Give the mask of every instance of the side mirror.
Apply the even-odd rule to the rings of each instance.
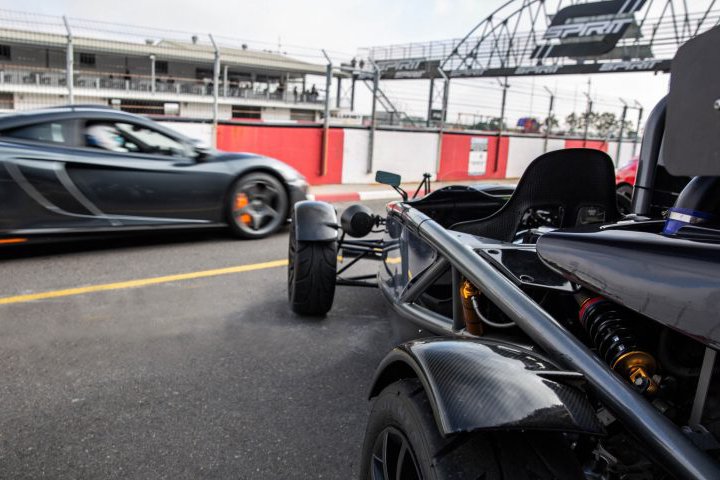
[[[377,171],[375,178],[376,182],[390,186],[400,194],[404,201],[407,201],[409,195],[400,187],[401,183],[401,177],[400,175],[385,171]]]
[[[400,187],[401,183],[401,177],[400,175],[385,171],[377,171],[376,174],[375,181],[381,184],[388,185],[394,188]]]
[[[204,147],[195,147],[195,151],[198,159],[203,160],[210,156],[211,150],[212,149],[202,146]]]
[[[191,139],[189,147],[194,152],[196,161],[202,161],[208,158],[212,152],[212,148],[204,142],[199,140]]]

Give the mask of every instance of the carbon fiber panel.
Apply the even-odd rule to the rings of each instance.
[[[439,424],[444,434],[483,429],[534,429],[601,434],[603,431],[584,392],[558,380],[572,376],[571,372],[560,371],[554,364],[532,352],[521,348],[491,341],[431,339],[409,343],[398,347],[416,362],[416,369],[427,388]]]

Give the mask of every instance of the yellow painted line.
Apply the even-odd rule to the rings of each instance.
[[[284,259],[274,261],[208,270],[156,277],[80,287],[7,297],[0,297],[0,305],[28,302],[38,300],[70,296],[96,292],[135,288],[165,283],[232,274],[281,267],[286,266],[289,262]]]

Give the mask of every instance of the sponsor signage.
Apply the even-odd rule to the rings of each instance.
[[[457,71],[447,72],[448,76],[455,78],[468,76],[483,77],[527,76],[575,74],[615,73],[626,72],[651,71],[670,71],[671,60],[650,59],[646,60],[594,63],[589,63],[566,65],[558,65],[522,66],[506,68],[500,68],[484,69],[479,75],[476,69],[474,75],[467,75],[462,71]]]
[[[416,58],[414,59],[393,60],[385,61],[377,61],[376,65],[380,72],[381,78],[386,79],[411,79],[434,78],[439,76],[438,68],[440,64],[440,60],[434,60],[430,61],[423,58]]]
[[[432,109],[430,113],[430,119],[433,121],[440,121],[447,120],[445,119],[447,118],[443,119],[443,113],[442,109]]]
[[[474,77],[530,76],[576,74],[614,73],[648,71],[670,71],[671,60],[650,59],[646,60],[618,61],[561,65],[519,66],[515,67],[463,70],[445,71],[446,75],[453,78]],[[420,79],[436,78],[437,76],[430,76],[413,72],[413,76],[396,76],[392,74],[388,76],[382,75],[381,79],[407,79],[411,78]],[[360,79],[372,79],[372,74],[360,75]]]
[[[653,59],[649,45],[636,45],[631,48],[617,45],[624,35],[634,36],[637,32],[636,13],[645,6],[647,0],[605,0],[588,3],[579,3],[565,7],[556,13],[539,43],[526,61],[530,65],[522,66],[445,70],[446,75],[453,78],[470,77],[489,77],[611,73],[645,71],[670,71],[670,59]],[[383,79],[430,79],[440,77],[438,70],[441,61],[432,61],[422,58],[378,61],[377,64]],[[548,59],[567,58],[575,59],[577,63],[556,62]],[[634,57],[645,58],[641,60],[627,60]]]
[[[600,56],[612,51],[630,26],[635,23],[634,13],[643,7],[645,0],[610,0],[572,5],[562,9],[554,16],[550,25],[543,36],[546,44],[537,46],[533,52],[530,58],[538,59],[564,57],[577,58]]]
[[[488,144],[488,138],[472,137],[471,142],[471,146],[469,155],[468,170],[468,175],[475,176],[485,175],[487,168]]]

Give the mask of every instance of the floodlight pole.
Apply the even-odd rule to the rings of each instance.
[[[633,145],[632,156],[634,157],[636,154],[636,149],[640,132],[641,124],[643,116],[643,105],[636,100],[635,99],[635,104],[638,109],[638,118],[637,123],[636,134],[633,141]]]
[[[151,68],[151,93],[155,94],[156,90],[156,57],[153,53],[149,56],[151,64],[150,66]]]
[[[592,113],[593,103],[591,96],[587,93],[585,93],[588,102],[587,105],[586,117],[585,121],[583,137],[583,148],[586,148],[589,131],[590,118]]]
[[[371,119],[368,143],[368,151],[366,173],[370,174],[373,170],[374,150],[374,141],[376,126],[376,111],[377,95],[379,87],[380,74],[380,70],[372,59],[368,59],[374,71],[373,80],[373,93],[372,98]]]
[[[622,143],[625,127],[626,118],[628,109],[628,104],[623,100],[625,99],[619,98],[620,102],[623,104],[623,108],[621,116],[620,124],[620,128],[618,136],[618,142],[616,150],[615,161],[615,167],[619,166],[620,162],[620,158]]]
[[[69,22],[66,16],[62,16],[67,33],[66,60],[66,81],[68,92],[68,103],[73,105],[74,101],[74,52],[73,37]]]
[[[502,93],[501,108],[500,119],[497,136],[497,141],[495,151],[495,156],[493,169],[494,173],[496,170],[497,172],[500,155],[500,148],[504,124],[504,120],[506,104],[507,92],[510,86],[507,81],[507,77],[505,77],[503,82],[497,79],[503,90]]]
[[[215,148],[217,145],[218,127],[219,107],[218,103],[219,97],[220,58],[220,52],[214,39],[212,34],[208,34],[214,50],[213,86],[213,145]]]
[[[227,64],[223,66],[223,97],[227,97],[228,95],[228,71],[229,67]]]
[[[548,145],[551,126],[551,118],[553,114],[554,102],[555,95],[548,87],[544,86],[545,91],[549,94],[550,100],[549,98],[549,103],[548,114],[546,120],[546,129],[544,141],[543,153],[547,152]]]
[[[352,75],[351,86],[350,106],[350,110],[353,111],[355,110],[355,89],[357,77],[357,74],[353,71]]]
[[[504,119],[505,113],[507,92],[509,85],[507,81],[507,77],[506,76],[503,82],[498,79],[499,84],[503,89],[501,102],[501,106],[500,119],[498,131],[498,139],[502,135],[504,124]]]
[[[328,165],[327,167],[328,159],[329,127],[330,118],[330,94],[333,68],[332,61],[324,49],[321,50],[327,61],[326,72],[326,81],[323,125],[321,166],[320,171],[320,176],[324,176],[327,175]]]
[[[336,109],[340,109],[341,107],[342,87],[342,77],[338,76],[337,81],[336,102]]]
[[[431,127],[432,117],[433,98],[434,92],[434,86],[435,80],[434,78],[430,78],[429,98],[428,103],[427,118],[426,123],[426,127]]]
[[[445,124],[445,120],[447,113],[447,109],[449,98],[450,79],[442,69],[438,67],[438,72],[444,80],[443,89],[443,93],[440,122],[439,120],[438,136],[435,167],[436,178],[440,171],[442,151],[443,135]]]

